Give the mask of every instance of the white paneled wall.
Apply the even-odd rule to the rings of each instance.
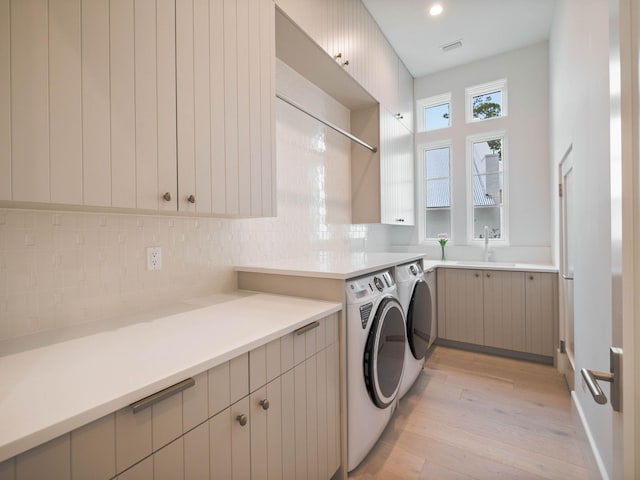
[[[196,296],[233,290],[236,286],[233,264],[269,258],[307,257],[320,250],[343,253],[353,249],[385,250],[389,248],[385,229],[379,226],[350,225],[350,145],[347,140],[285,104],[277,101],[277,153],[278,217],[257,219],[220,219],[159,216],[0,209],[0,340],[51,329],[110,318]],[[303,98],[310,109],[347,129],[350,112],[279,62],[277,68],[277,89],[295,98]],[[154,245],[162,246],[163,266],[161,271],[147,272],[145,247]]]

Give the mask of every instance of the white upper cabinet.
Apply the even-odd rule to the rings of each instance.
[[[275,162],[273,137],[274,133],[274,65],[275,57],[274,8],[272,0],[177,0],[176,11],[178,150],[178,193],[180,210],[217,215],[248,216],[270,216],[275,214]]]
[[[414,187],[413,134],[400,122],[395,115],[381,107],[380,116],[380,159],[381,181],[380,185],[381,193],[381,223],[395,225],[414,225]]]
[[[0,37],[0,200],[238,216],[269,216],[275,214],[274,112],[273,107],[275,46],[273,2],[265,0],[250,4],[249,0],[72,0],[59,1],[23,0],[16,2],[0,1],[0,31],[9,33]]]
[[[394,113],[400,113],[400,122],[413,133],[414,131],[414,79],[402,61],[399,59],[398,66],[398,97],[397,112]]]
[[[0,18],[2,32],[12,32],[0,39],[0,98],[12,108],[2,108],[0,131],[3,147],[0,151],[0,163],[3,174],[0,199],[17,201],[146,209],[157,209],[162,205],[160,191],[165,182],[175,187],[175,63],[172,59],[175,48],[173,33],[174,14],[173,1],[77,0],[46,2],[39,0],[12,2],[9,16],[6,2],[2,2]]]
[[[372,145],[379,145],[378,151],[374,153],[356,144],[352,144],[351,156],[352,204],[352,223],[379,223],[395,225],[415,225],[413,133],[401,124],[392,112],[381,106],[376,106],[355,111],[351,115],[351,130],[357,136]]]

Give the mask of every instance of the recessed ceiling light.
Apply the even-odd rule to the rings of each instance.
[[[429,12],[431,16],[436,16],[440,15],[443,11],[443,8],[441,4],[439,3],[435,3],[437,4],[433,4],[430,9]]]

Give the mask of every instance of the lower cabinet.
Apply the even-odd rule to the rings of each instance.
[[[438,269],[438,335],[442,339],[532,354],[547,357],[553,357],[557,342],[558,317],[557,274],[535,272],[465,269],[445,269]]]
[[[60,480],[131,480],[330,479],[340,466],[340,431],[338,341],[338,315],[334,314],[193,377],[196,384],[135,413],[129,406],[6,461],[0,464],[0,480],[39,480],[45,478]]]

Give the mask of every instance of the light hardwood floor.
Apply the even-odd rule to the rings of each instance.
[[[516,360],[436,346],[414,386],[401,401],[397,411],[376,446],[360,466],[349,475],[353,479],[458,479],[462,480],[525,479],[595,479],[600,478],[585,436],[563,378],[554,367]]]

